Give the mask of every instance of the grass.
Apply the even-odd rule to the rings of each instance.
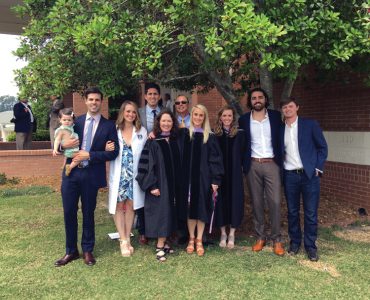
[[[320,228],[319,250],[321,260],[317,263],[308,262],[303,252],[296,256],[278,257],[266,249],[259,253],[254,253],[250,250],[253,240],[249,238],[237,239],[237,248],[231,251],[221,249],[216,246],[208,247],[204,258],[187,255],[181,248],[164,263],[158,263],[155,259],[153,246],[140,247],[135,243],[136,252],[132,258],[124,258],[120,256],[118,242],[108,240],[107,233],[115,231],[113,222],[105,207],[106,193],[100,193],[98,207],[96,211],[96,239],[95,255],[98,263],[93,267],[86,267],[81,259],[60,268],[55,268],[53,264],[55,260],[64,254],[64,228],[60,194],[49,192],[42,195],[31,195],[0,197],[0,299],[166,299],[339,299],[370,299],[369,285],[370,275],[369,244],[344,240],[335,236],[332,228]]]

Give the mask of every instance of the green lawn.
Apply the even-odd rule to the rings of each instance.
[[[208,247],[203,258],[187,254],[181,248],[164,263],[158,263],[155,259],[153,246],[139,247],[134,243],[136,251],[132,258],[124,258],[120,256],[118,242],[108,240],[107,233],[114,231],[114,224],[104,205],[107,197],[107,193],[100,193],[98,207],[96,213],[96,241],[95,253],[98,263],[93,267],[85,266],[82,259],[75,261],[64,267],[56,268],[52,265],[64,252],[64,230],[60,194],[47,192],[42,195],[9,196],[0,195],[0,299],[148,299],[284,299],[370,299],[370,273],[369,244],[342,240],[333,235],[333,229],[321,229],[318,243],[320,251],[320,261],[316,263],[308,262],[303,252],[295,257],[278,257],[266,249],[259,253],[253,253],[250,249],[253,239],[236,240],[238,247],[232,251],[222,250],[216,246]]]

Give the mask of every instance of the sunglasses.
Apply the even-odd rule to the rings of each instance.
[[[185,101],[177,101],[176,100],[175,105],[186,104],[189,102]]]

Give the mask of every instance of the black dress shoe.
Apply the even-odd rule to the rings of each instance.
[[[63,266],[67,264],[72,261],[77,259],[80,258],[79,252],[78,251],[70,254],[65,254],[65,256],[61,258],[56,261],[55,261],[54,265],[57,267]]]
[[[310,249],[308,250],[307,251],[307,255],[310,261],[311,261],[315,262],[319,260],[318,253],[317,255],[317,250],[315,249]]]
[[[92,253],[90,252],[84,252],[83,255],[84,263],[89,266],[91,266],[95,265],[96,261]]]
[[[298,253],[300,249],[300,246],[296,244],[292,244],[294,243],[290,244],[288,251],[288,254],[293,255],[299,254]]]

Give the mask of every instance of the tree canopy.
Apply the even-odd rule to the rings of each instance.
[[[271,93],[273,78],[281,78],[287,81],[282,96],[289,95],[297,76],[305,65],[314,64],[322,68],[329,69],[354,57],[367,57],[370,49],[368,3],[364,0],[347,0],[343,1],[325,0],[308,1],[304,0],[171,0],[144,0],[140,1],[128,0],[23,0],[24,4],[16,8],[18,14],[30,16],[30,21],[24,32],[21,45],[15,54],[29,62],[27,66],[17,72],[16,80],[25,93],[37,97],[74,91],[81,91],[90,85],[99,85],[108,96],[120,95],[142,80],[155,80],[167,86],[185,90],[190,90],[200,86],[204,90],[216,87],[223,97],[241,113],[238,98],[247,86],[258,82]]]

